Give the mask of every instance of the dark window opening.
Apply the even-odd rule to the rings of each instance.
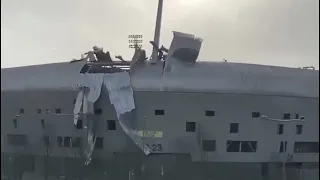
[[[285,141],[285,147],[284,148],[286,153],[287,149],[287,141]]]
[[[283,117],[283,119],[287,120],[290,119],[291,119],[291,117],[290,113],[285,113]]]
[[[296,133],[297,135],[301,135],[302,133],[302,127],[304,126],[300,125],[296,125]]]
[[[196,122],[186,122],[186,132],[195,132],[196,130]]]
[[[26,146],[27,144],[27,137],[26,135],[12,134],[7,134],[7,139],[9,144],[15,146]]]
[[[58,146],[60,147],[75,148],[81,147],[82,142],[82,138],[80,137],[73,137],[75,138],[69,137],[62,137],[58,136],[57,138],[58,142]]]
[[[280,154],[282,152],[284,152],[284,144],[281,140],[280,144],[280,148],[279,150]]]
[[[278,134],[283,134],[284,129],[284,125],[282,124],[278,124]]]
[[[20,114],[24,114],[25,110],[24,112],[24,109],[21,108],[20,110]]]
[[[72,147],[75,148],[81,147],[82,138],[80,137],[75,137],[77,138],[72,138]]]
[[[57,138],[57,142],[59,147],[63,147],[63,137],[59,136]]]
[[[102,113],[102,109],[98,108],[100,109],[95,109],[94,112],[94,114],[99,115],[103,114]]]
[[[216,149],[216,141],[214,140],[203,140],[202,143],[202,147],[203,151],[210,152],[214,152]]]
[[[164,115],[165,114],[164,110],[155,110],[155,115]]]
[[[49,136],[44,136],[43,138],[45,146],[47,147],[50,146],[50,140]]]
[[[83,64],[85,65],[81,68],[80,73],[84,74],[89,70],[91,66],[87,65],[89,64]]]
[[[73,99],[73,104],[76,104],[76,99]]]
[[[116,124],[115,120],[107,120],[107,126],[108,130],[116,130]]]
[[[96,138],[95,147],[97,149],[102,149],[103,147],[103,138],[102,137],[98,137]]]
[[[76,125],[76,129],[83,129],[83,120],[78,120]]]
[[[295,142],[294,147],[294,152],[297,153],[319,153],[319,142]]]
[[[261,116],[260,112],[252,112],[252,117],[255,118],[259,118]]]
[[[58,108],[56,109],[55,110],[56,115],[57,114],[61,114],[61,110],[62,109]]]
[[[47,114],[51,112],[50,111],[49,109],[46,109],[46,112]]]
[[[297,113],[295,116],[295,119],[299,119],[300,117],[299,113],[298,115]]]
[[[227,143],[227,152],[240,152],[240,141],[234,141],[228,140]]]
[[[42,110],[41,109],[37,109],[37,113],[40,114],[41,114]]]
[[[238,133],[239,125],[238,123],[230,123],[230,133]]]
[[[287,148],[287,141],[281,141],[280,144],[279,152],[282,153],[282,152],[286,152]]]
[[[17,123],[17,119],[13,119],[13,124],[14,128],[17,128],[18,124]]]
[[[71,137],[64,137],[63,140],[63,147],[71,147]]]
[[[45,123],[44,119],[39,120],[41,121],[41,125],[42,129],[45,129]]]
[[[212,116],[215,116],[215,111],[212,111],[208,110],[206,111],[205,112],[205,116],[210,116],[208,117]]]
[[[241,141],[241,152],[256,152],[257,150],[257,141]]]

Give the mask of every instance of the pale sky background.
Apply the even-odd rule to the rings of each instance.
[[[180,31],[193,34],[204,39],[200,53],[199,60],[214,61],[220,61],[224,58],[232,62],[238,62],[296,67],[313,65],[319,70],[319,0],[164,0],[164,6],[161,37],[161,43],[169,48],[172,37],[172,31]],[[91,49],[93,45],[103,46],[104,50],[109,50],[112,56],[121,55],[126,59],[131,59],[134,50],[128,48],[128,34],[144,34],[144,46],[149,56],[151,52],[151,46],[148,42],[153,39],[154,27],[158,0],[1,0],[1,68],[10,67],[69,61],[73,58],[79,58],[81,54]]]

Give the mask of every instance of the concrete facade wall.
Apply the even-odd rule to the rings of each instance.
[[[293,153],[294,141],[301,141],[319,142],[319,99],[307,98],[229,94],[187,93],[165,92],[135,92],[136,116],[132,125],[139,130],[163,131],[163,138],[146,138],[145,144],[162,144],[162,151],[157,153],[191,153],[196,155],[200,153],[206,157],[206,161],[217,162],[282,162],[284,157]],[[42,136],[48,134],[52,137],[52,145],[50,151],[50,156],[80,157],[81,149],[71,148],[59,148],[57,142],[57,136],[85,137],[84,130],[75,129],[73,123],[73,102],[78,92],[68,91],[29,91],[16,92],[1,92],[1,124],[2,152],[16,152],[39,155],[45,154],[46,150]],[[94,157],[108,157],[114,152],[136,152],[140,151],[125,134],[117,123],[117,130],[107,130],[107,120],[116,120],[115,110],[110,104],[107,96],[104,92],[96,104],[96,108],[102,108],[102,115],[96,115],[99,126],[97,135],[104,138],[104,147],[94,153]],[[271,118],[281,119],[284,113],[290,113],[292,118],[297,114],[306,117],[306,122],[295,122],[284,122],[284,132],[281,136],[277,132],[278,122],[263,120],[256,118],[252,118],[252,112],[258,112]],[[226,152],[226,140],[258,141],[257,151],[253,153],[232,152]],[[27,148],[19,148],[8,145],[6,134],[26,134],[28,142]],[[320,153],[295,153],[292,159],[293,162],[318,162]],[[202,152],[197,142],[200,133],[202,140],[216,140],[216,152]],[[199,132],[186,132],[186,122],[195,122],[200,128]],[[230,123],[239,123],[239,133],[229,133]],[[287,141],[287,153],[279,153],[280,141]],[[71,115],[54,115],[44,113],[47,109],[54,113],[56,108],[61,109],[62,113]],[[296,124],[303,125],[302,135],[296,135]],[[215,110],[215,116],[211,117],[204,116],[206,110]],[[153,113],[156,109],[165,110],[165,115],[157,116]],[[40,119],[45,119],[45,130],[41,126]],[[14,128],[13,119],[17,119],[17,128]],[[24,108],[24,114],[19,113],[20,108]],[[39,108],[42,112],[38,113]]]

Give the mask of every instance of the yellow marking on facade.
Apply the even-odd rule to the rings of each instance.
[[[163,136],[163,132],[161,131],[138,131],[138,135],[142,137],[147,137],[158,138],[162,138]]]

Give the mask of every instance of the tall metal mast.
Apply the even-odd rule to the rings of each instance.
[[[160,33],[161,27],[162,12],[163,4],[163,0],[159,0],[158,3],[157,17],[156,22],[154,37],[154,43],[158,48],[159,46]],[[158,60],[158,52],[157,48],[153,47],[153,49],[150,61],[152,63],[156,63]]]

